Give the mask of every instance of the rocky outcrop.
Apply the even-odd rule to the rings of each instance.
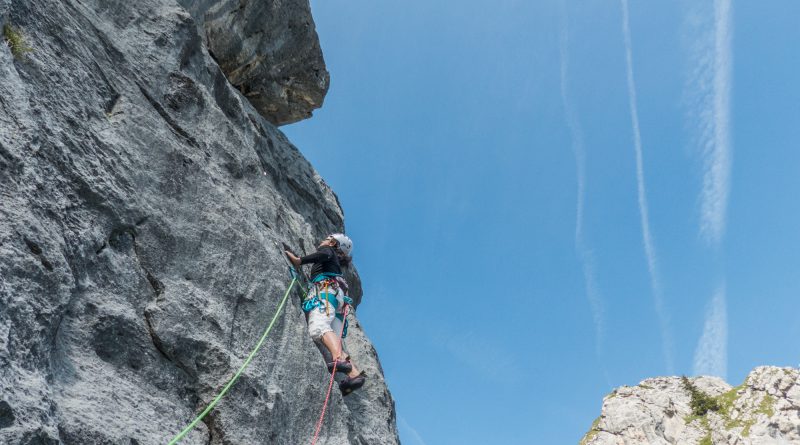
[[[33,50],[16,59],[7,46],[0,46],[0,444],[165,444],[207,404],[248,355],[274,313],[290,279],[276,242],[285,242],[307,253],[325,233],[343,230],[343,215],[335,195],[297,149],[235,89],[208,53],[190,12],[171,0],[0,0],[0,20],[17,28]],[[327,388],[328,374],[318,350],[309,338],[297,295],[293,295],[262,350],[219,406],[181,443],[194,444],[296,444],[309,440]],[[354,360],[370,374],[365,388],[345,398],[335,391],[321,435],[325,444],[398,444],[393,402],[383,380],[379,360],[354,313],[349,344]],[[347,273],[359,290],[355,268]]]
[[[230,81],[253,105],[262,115],[275,125],[289,124],[310,117],[313,110],[321,106],[329,85],[329,79],[312,16],[308,0],[261,1],[247,0],[179,0],[195,18],[205,37],[208,49]]]
[[[760,367],[751,372],[743,384],[735,388],[716,377],[697,377],[685,381],[678,377],[651,378],[633,387],[624,386],[615,390],[604,399],[602,413],[582,440],[581,445],[663,444],[700,445],[767,445],[800,443],[800,370],[792,368]]]

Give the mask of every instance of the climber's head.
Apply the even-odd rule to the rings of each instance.
[[[345,256],[349,257],[352,250],[352,246],[353,244],[351,239],[345,235],[340,233],[336,233],[328,236],[320,243],[320,247],[329,246],[337,249]]]

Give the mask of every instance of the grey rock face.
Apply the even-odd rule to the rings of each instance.
[[[191,14],[170,0],[0,0],[0,16],[21,30],[33,51],[23,60],[15,60],[6,46],[0,46],[0,444],[165,444],[209,402],[244,360],[268,324],[290,280],[275,242],[285,242],[308,254],[326,233],[343,230],[343,216],[335,195],[294,146],[234,89],[206,50]],[[295,292],[260,353],[222,402],[182,443],[193,444],[295,444],[310,441],[328,382],[324,361],[311,339]],[[321,435],[321,444],[398,444],[393,407],[376,355],[354,314],[349,345],[354,360],[370,374],[366,387],[345,399],[335,391]],[[347,274],[360,291],[355,268]]]
[[[190,11],[204,31],[208,48],[230,81],[254,106],[262,115],[275,125],[289,124],[310,117],[313,110],[321,106],[330,81],[311,14],[309,0],[262,1],[252,0],[179,0]]]
[[[678,377],[655,378],[646,380],[634,387],[620,387],[604,398],[601,415],[581,441],[581,445],[673,444],[698,445],[722,444],[739,445],[800,444],[800,370],[791,368],[760,367],[752,371],[742,385],[734,388],[717,377],[701,377],[690,379],[694,386],[716,402],[719,407],[701,416],[693,415],[690,395]]]

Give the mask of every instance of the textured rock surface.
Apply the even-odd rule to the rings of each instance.
[[[326,69],[312,17],[308,0],[261,1],[257,0],[179,0],[195,18],[204,34],[208,48],[232,84],[241,91],[262,115],[277,126],[298,121],[310,117],[313,110],[321,106],[329,85],[329,74]]]
[[[0,0],[0,18],[20,28],[33,50],[25,60],[14,60],[6,46],[0,46],[0,444],[164,444],[193,418],[240,365],[270,320],[289,281],[275,242],[284,241],[307,253],[326,232],[343,229],[343,215],[334,194],[298,151],[235,90],[206,51],[192,16],[176,2],[164,0]],[[184,440],[188,444],[296,444],[310,440],[329,376],[317,348],[310,339],[295,295],[260,353],[217,409]],[[371,376],[362,392],[344,398],[335,391],[322,434],[324,444],[397,444],[394,409],[374,350],[355,320],[349,344],[353,357]],[[355,269],[347,272],[359,290]]]
[[[729,444],[733,445],[800,444],[800,370],[791,368],[761,367],[751,372],[743,384],[734,389],[719,378],[701,377],[690,379],[695,387],[717,401],[719,410],[710,411],[704,416],[694,416],[690,405],[691,397],[678,377],[648,379],[634,387],[620,387],[604,399],[602,413],[580,443],[587,445],[667,444],[694,445]]]

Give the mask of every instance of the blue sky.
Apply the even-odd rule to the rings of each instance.
[[[800,329],[800,199],[800,98],[799,3],[792,1],[747,2],[724,0],[701,2],[583,1],[431,1],[379,2],[311,2],[332,85],[322,108],[312,119],[282,128],[339,195],[366,293],[358,315],[379,353],[397,408],[401,439],[405,445],[576,443],[599,414],[603,396],[619,385],[633,385],[651,376],[715,374],[737,385],[755,365],[798,366]]]

